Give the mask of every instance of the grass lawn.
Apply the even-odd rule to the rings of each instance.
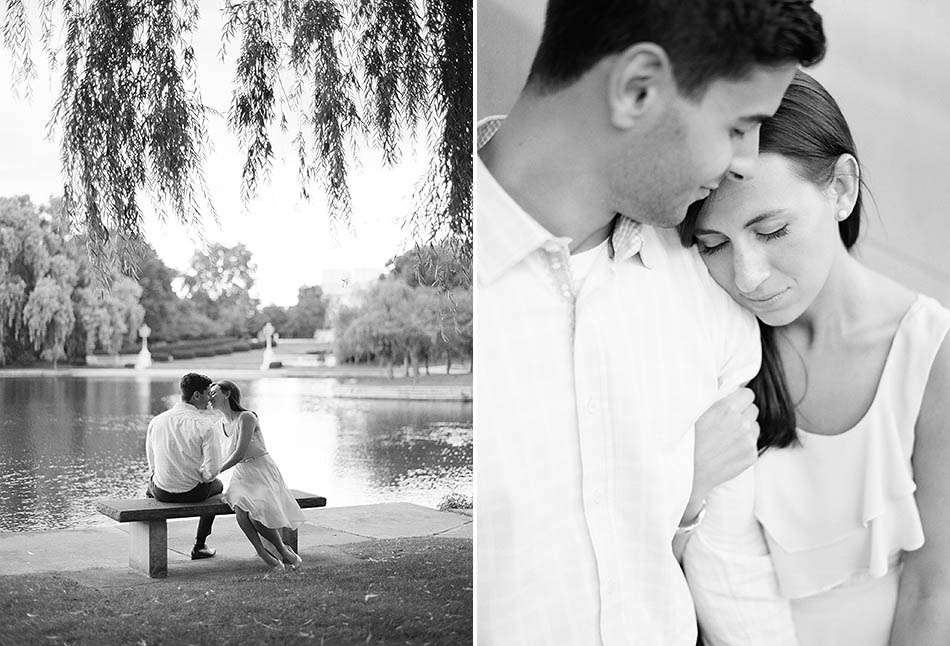
[[[195,578],[150,580],[132,586],[96,587],[81,584],[66,573],[0,577],[0,644],[327,644],[468,644],[472,643],[472,541],[463,539],[421,538],[372,541],[341,546],[353,559],[348,562],[307,563],[302,571],[268,575],[209,575]]]

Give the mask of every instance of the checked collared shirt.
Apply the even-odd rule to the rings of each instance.
[[[612,256],[604,245],[584,267],[586,275],[576,290],[567,239],[551,235],[506,193],[479,159],[476,163],[475,330],[476,633],[479,646],[542,644],[696,646],[696,627],[692,600],[670,544],[691,492],[695,420],[714,402],[751,378],[759,370],[760,350],[756,321],[713,282],[695,249],[682,248],[674,230],[660,230],[620,217],[611,235]],[[479,148],[491,137],[500,122],[494,118],[479,125]]]

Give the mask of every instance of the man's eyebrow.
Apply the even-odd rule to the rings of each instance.
[[[752,218],[743,225],[745,229],[771,217],[782,214],[786,211],[783,209],[772,209],[759,214]],[[720,232],[712,230],[698,228],[694,231],[694,235],[722,235]]]

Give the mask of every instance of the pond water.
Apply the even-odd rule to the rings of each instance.
[[[330,507],[380,502],[409,502],[434,507],[449,493],[472,494],[472,403],[339,399],[329,397],[329,380],[298,378],[262,378],[236,381],[243,389],[247,407],[259,413],[264,439],[290,487],[325,496]],[[85,526],[112,522],[93,509],[96,497],[142,497],[148,473],[144,450],[146,428],[150,419],[178,401],[177,379],[141,376],[132,378],[32,377],[0,377],[0,531],[20,531]]]

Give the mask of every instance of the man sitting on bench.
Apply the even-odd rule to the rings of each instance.
[[[181,400],[171,409],[156,416],[149,423],[146,440],[146,453],[151,474],[148,485],[147,495],[163,502],[200,502],[223,491],[222,482],[216,478],[223,460],[221,447],[217,431],[219,420],[207,410],[212,380],[204,375],[190,373],[183,376],[180,382]],[[211,534],[214,515],[200,516],[194,548],[191,553],[191,559],[211,558],[216,552],[206,545],[206,539]]]

